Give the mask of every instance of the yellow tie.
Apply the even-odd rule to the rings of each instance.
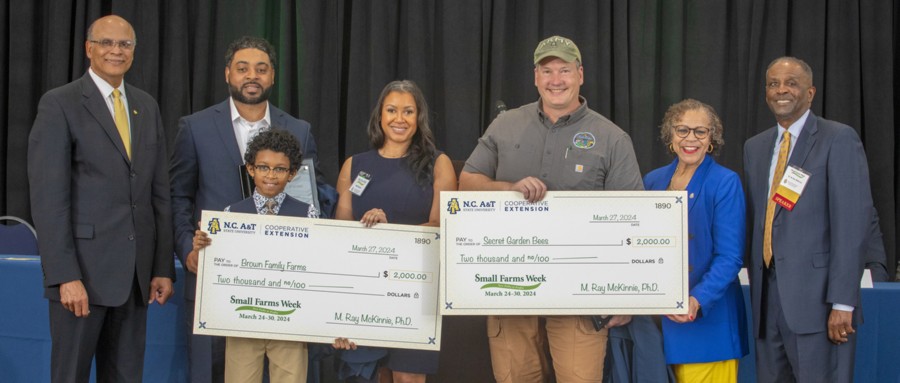
[[[780,182],[784,173],[789,154],[791,136],[789,131],[785,130],[782,141],[780,145],[778,158],[772,180],[767,206],[764,226],[763,251],[764,262],[767,268],[770,266],[773,254],[772,245],[772,228],[776,204],[771,198]]]
[[[114,117],[116,126],[125,147],[128,158],[131,159],[131,141],[128,118],[125,108],[120,96],[121,95],[118,89],[114,89],[113,93],[114,109]]]

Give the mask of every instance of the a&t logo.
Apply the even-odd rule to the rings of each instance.
[[[218,218],[212,218],[209,223],[208,230],[209,234],[217,234],[217,232],[221,231],[221,230]]]
[[[448,203],[448,209],[447,209],[450,213],[451,214],[455,214],[459,211],[460,211],[459,203],[457,199],[458,198],[451,198],[451,199]]]

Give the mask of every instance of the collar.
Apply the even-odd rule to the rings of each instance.
[[[264,212],[266,202],[269,198],[261,195],[254,188],[253,197],[254,203],[257,211],[261,213]],[[282,191],[282,192],[275,196],[274,199],[276,202],[275,212],[278,213],[282,204],[286,197],[286,193]]]
[[[108,98],[113,93],[114,89],[119,89],[121,97],[125,97],[125,93],[124,80],[118,88],[114,87],[105,80],[103,79],[92,70],[92,68],[89,68],[88,72],[94,82],[98,88],[101,94],[104,98]]]
[[[685,189],[688,195],[688,201],[689,210],[695,205],[694,202],[700,194],[703,188],[705,181],[710,170],[716,162],[714,158],[711,154],[706,154],[702,162],[695,171]],[[674,160],[666,170],[665,181],[669,182],[673,176],[679,162],[677,155]]]
[[[228,101],[230,108],[231,121],[235,122],[240,120],[245,121],[249,124],[254,124],[260,121],[250,122],[243,118],[238,111],[232,97],[229,97]],[[264,117],[261,121],[265,121],[265,126],[271,126],[270,106],[268,101],[266,101],[266,109]]]
[[[569,114],[561,116],[554,125],[559,124],[563,124],[568,125],[576,122],[585,116],[588,110],[588,105],[587,101],[583,96],[579,95],[579,106],[576,110]],[[543,112],[542,101],[539,97],[537,104],[537,111],[539,120],[542,122],[550,118]]]
[[[781,143],[781,137],[785,130],[789,131],[792,137],[792,141],[799,137],[808,118],[810,114],[810,110],[808,108],[805,113],[796,121],[792,124],[786,129],[779,124],[777,122],[778,132],[778,136],[776,139],[776,143]]]

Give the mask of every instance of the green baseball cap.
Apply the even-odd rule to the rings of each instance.
[[[552,36],[540,42],[534,52],[534,63],[536,66],[539,62],[548,57],[557,57],[567,62],[582,61],[580,51],[574,42],[567,38],[559,36]]]

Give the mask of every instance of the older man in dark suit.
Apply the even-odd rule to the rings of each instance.
[[[38,234],[46,297],[50,300],[49,308],[52,345],[51,360],[51,381],[88,382],[92,358],[96,355],[98,381],[141,381],[143,373],[147,304],[154,301],[164,304],[173,293],[174,274],[172,228],[165,137],[157,103],[150,95],[124,82],[124,75],[131,66],[136,42],[134,30],[127,21],[116,15],[97,19],[88,30],[85,46],[91,69],[79,79],[50,91],[42,97],[29,139],[28,166],[33,217]]]
[[[838,365],[852,366],[856,340],[855,327],[861,320],[860,283],[873,215],[867,163],[861,142],[856,132],[849,126],[818,117],[809,111],[815,92],[812,71],[806,63],[794,57],[783,57],[772,61],[766,72],[766,100],[777,121],[777,125],[749,139],[744,146],[744,166],[749,203],[753,219],[750,274],[754,334],[756,338],[757,371],[759,382],[852,382],[853,367],[838,369]]]

